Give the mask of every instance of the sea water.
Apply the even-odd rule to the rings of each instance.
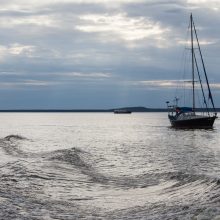
[[[102,113],[0,113],[0,219],[84,219],[152,219],[156,220],[177,219],[220,219],[220,121],[216,121],[213,129],[183,130],[170,128],[166,113],[140,113],[124,114]]]

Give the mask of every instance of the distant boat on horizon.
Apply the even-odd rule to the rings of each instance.
[[[217,118],[217,114],[214,103],[209,83],[205,66],[200,46],[197,33],[192,14],[190,16],[190,22],[189,29],[190,27],[191,45],[190,49],[191,53],[191,61],[192,81],[187,81],[192,83],[192,107],[182,107],[178,106],[179,98],[175,97],[173,105],[169,105],[169,101],[166,102],[168,110],[168,117],[172,126],[176,128],[212,128],[215,120]],[[197,72],[198,80],[200,86],[202,98],[205,111],[201,113],[196,113],[196,109],[195,88],[196,84],[195,75]],[[202,71],[205,79],[205,86],[203,85],[201,77]],[[198,54],[196,57],[195,49],[198,49]],[[205,94],[204,86],[206,89],[208,94]],[[211,107],[208,106],[209,103],[211,103]],[[194,41],[196,41],[196,45],[194,45]],[[199,67],[203,67],[200,70]],[[198,59],[200,62],[198,64]]]
[[[114,114],[131,114],[132,112],[126,109],[115,109],[114,112]]]

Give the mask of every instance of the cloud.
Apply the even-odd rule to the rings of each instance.
[[[191,80],[145,80],[141,81],[135,81],[129,82],[133,85],[138,86],[143,86],[150,89],[152,88],[159,89],[170,89],[179,88],[192,89],[192,84]],[[220,89],[220,83],[210,83],[210,87],[213,89]],[[195,87],[196,89],[200,89],[200,85],[196,84]]]
[[[126,41],[136,41],[141,40],[145,38],[162,38],[163,33],[169,31],[168,28],[164,28],[160,26],[159,22],[154,22],[149,19],[145,17],[137,17],[133,18],[129,17],[124,13],[117,14],[93,14],[83,15],[79,17],[83,22],[82,24],[75,27],[76,29],[84,32],[93,33],[99,33],[101,37],[103,36],[109,36],[110,40],[112,37],[112,35],[120,38]]]
[[[218,43],[219,40],[217,39],[211,39],[207,40],[199,40],[199,44],[202,45],[210,45]],[[189,40],[187,41],[180,39],[176,39],[177,43],[181,45],[187,45],[189,48],[191,43]]]
[[[219,28],[220,16],[218,12],[219,4],[217,0],[198,1],[194,0],[94,0],[46,0],[42,1],[36,0],[2,0],[0,12],[0,80],[3,91],[8,85],[8,94],[14,97],[11,102],[11,106],[16,102],[18,90],[22,90],[22,96],[27,105],[50,105],[51,99],[59,106],[73,106],[84,105],[82,100],[86,100],[86,105],[100,106],[104,103],[109,106],[124,103],[126,97],[130,102],[145,106],[145,102],[160,105],[164,96],[170,95],[173,90],[183,82],[174,79],[178,79],[181,66],[181,60],[186,41],[186,34],[190,12],[194,15],[199,37],[210,78],[211,87],[218,91],[220,79],[218,69],[220,45],[219,37],[220,33]],[[35,101],[31,92],[34,87],[36,97],[41,97]],[[70,99],[70,93],[74,95]],[[156,98],[151,94],[157,94]],[[97,99],[98,94],[102,95]]]
[[[11,1],[2,0],[1,2],[2,6],[7,6],[15,9],[23,7],[23,8],[32,6],[33,8],[40,7],[49,5],[60,4],[69,4],[67,3],[75,4],[79,4],[84,6],[86,4],[109,4],[110,7],[113,3],[113,5],[117,5],[133,3],[141,3],[146,1],[144,0],[47,0],[43,1],[35,0],[29,0],[28,2],[25,0],[9,0]],[[149,0],[151,1],[153,0]]]
[[[187,0],[187,4],[194,6],[194,7],[199,9],[200,8],[207,8],[211,9],[215,11],[219,11],[220,9],[220,4],[219,0]]]
[[[16,43],[11,44],[6,46],[4,45],[0,45],[0,60],[7,60],[9,56],[21,56],[19,55],[30,56],[32,54],[35,49],[35,47],[31,45],[23,45]]]
[[[97,78],[95,79],[100,78],[110,78],[111,76],[111,74],[109,73],[88,73],[76,72],[73,72],[69,73],[65,73],[61,75],[64,76],[62,75],[72,77],[83,78],[81,79],[86,78],[90,78],[88,79]]]
[[[28,55],[32,53],[34,51],[35,47],[31,45],[21,45],[17,43],[13,44],[8,47],[8,53],[12,54],[13,55],[17,55],[24,54]]]
[[[0,82],[0,85],[1,89],[23,89],[29,87],[29,88],[38,87],[47,87],[53,85],[57,84],[56,83],[47,81],[33,80],[23,80],[25,81],[9,82]]]
[[[36,58],[47,57],[54,58],[54,59],[60,56],[59,52],[53,49],[45,48],[33,45],[25,45],[18,43],[11,43],[13,44],[5,45],[0,45],[0,62],[7,62],[8,59],[10,59],[10,57],[16,58],[20,58],[27,59],[27,58],[31,59]]]
[[[32,25],[48,27],[58,27],[58,25],[52,17],[47,15],[34,15],[36,16],[30,15],[28,16],[23,14],[23,16],[17,16],[16,15],[17,19],[14,19],[14,17],[6,16],[1,16],[0,25],[1,27],[5,27],[7,28],[11,27],[12,28],[16,26],[28,25]]]

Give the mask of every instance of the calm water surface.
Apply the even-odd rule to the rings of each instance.
[[[111,113],[0,113],[0,219],[129,219],[153,219],[157,220],[176,219],[220,219],[220,120],[216,121],[214,129],[210,130],[176,130],[169,127],[169,122],[165,113],[134,113],[130,115],[115,115]]]

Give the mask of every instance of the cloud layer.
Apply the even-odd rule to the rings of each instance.
[[[220,78],[218,71],[220,40],[220,33],[218,29],[220,21],[220,2],[216,0],[177,0],[116,0],[47,0],[43,1],[33,0],[28,1],[20,0],[1,1],[0,13],[0,95],[0,108],[110,108],[115,106],[132,105],[142,105],[148,107],[164,107],[164,102],[174,96],[176,83],[180,78],[182,74],[180,70],[185,68],[182,64],[182,55],[186,42],[189,13],[193,12],[206,62],[210,80],[212,84],[217,105],[220,106],[218,98]]]

